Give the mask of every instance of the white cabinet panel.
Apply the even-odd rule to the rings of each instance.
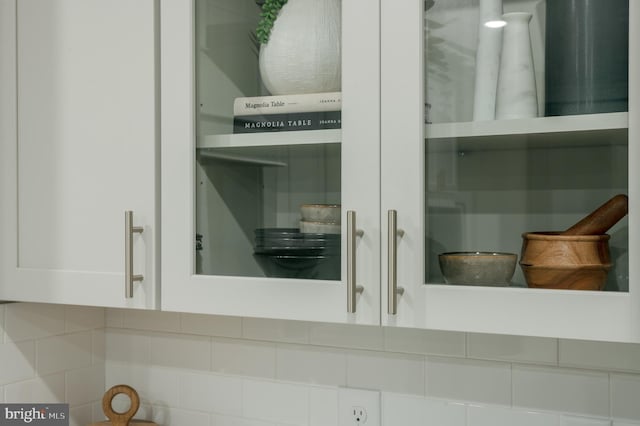
[[[382,214],[397,209],[398,227],[406,231],[398,241],[398,285],[404,287],[396,315],[382,313],[383,325],[505,334],[621,341],[640,341],[638,282],[640,268],[634,261],[640,242],[637,229],[638,178],[633,164],[640,159],[637,141],[640,93],[636,78],[640,64],[636,23],[640,18],[640,6],[629,2],[628,109],[589,111],[581,115],[560,115],[504,120],[471,121],[478,25],[476,2],[436,3],[423,13],[424,2],[416,0],[401,3],[382,0],[381,68],[382,82],[381,158],[382,162],[381,195]],[[521,252],[523,232],[563,231],[618,192],[629,196],[629,216],[610,229],[610,248],[613,265],[603,291],[528,288],[519,266],[508,288],[447,284],[439,268],[438,253],[456,251]],[[544,105],[544,61],[545,37],[551,41],[545,29],[545,2],[504,1],[504,12],[526,10],[535,14],[530,29],[540,105]],[[387,306],[387,291],[382,291],[382,306]],[[620,87],[620,77],[616,75],[611,86]],[[388,275],[386,262],[382,263],[382,277]],[[389,256],[383,242],[382,258]]]
[[[379,12],[375,4],[362,0],[342,2],[342,43],[342,129],[292,131],[239,134],[232,134],[234,98],[263,95],[258,69],[257,48],[250,43],[260,11],[253,0],[236,1],[232,6],[227,1],[211,0],[182,1],[170,0],[163,3],[161,20],[162,76],[162,186],[163,284],[162,309],[166,310],[241,316],[369,324],[379,324],[379,127],[375,124],[379,118]],[[332,235],[333,249],[339,246],[341,257],[331,252],[332,275],[301,274],[294,277],[277,275],[259,261],[261,253],[254,252],[254,231],[263,228],[296,228],[300,219],[299,205],[305,203],[342,204],[342,238]],[[357,297],[356,313],[347,313],[346,211],[356,211],[356,226],[365,232],[357,241],[356,260],[357,282],[365,291]],[[196,251],[196,234],[202,234],[201,251]],[[363,9],[369,18],[362,19]]]
[[[640,6],[630,3],[629,109],[576,115],[520,118],[511,120],[471,121],[477,38],[477,2],[342,1],[342,129],[233,134],[233,101],[236,97],[265,96],[258,70],[259,46],[250,44],[258,15],[254,0],[239,1],[232,6],[221,0],[166,1],[162,10],[162,130],[163,310],[314,321],[355,323],[441,330],[621,341],[640,341],[638,282],[640,265],[630,262],[640,245],[636,230],[638,181],[633,163],[640,158],[637,136],[640,87],[635,80],[640,64],[636,46]],[[612,229],[611,248],[615,263],[604,291],[553,290],[528,288],[519,266],[509,288],[447,285],[437,264],[440,251],[520,251],[523,231],[563,230],[617,192],[629,195],[631,214]],[[271,276],[257,260],[256,228],[297,226],[298,206],[309,198],[339,199],[342,206],[341,279],[328,280]],[[544,111],[545,2],[504,0],[504,12],[525,11],[533,13],[531,33],[539,109]],[[358,285],[364,286],[355,315],[346,313],[346,210],[356,211],[358,227],[364,231],[356,247]],[[397,245],[389,243],[388,218],[397,212]],[[397,307],[388,306],[394,278],[399,288]]]
[[[135,1],[26,0],[17,2],[17,134],[3,141],[3,156],[14,161],[12,176],[3,196],[9,201],[4,229],[8,236],[4,243],[13,256],[5,259],[8,277],[2,288],[2,296],[8,299],[113,306],[152,307],[155,303],[155,247],[157,243],[156,188],[156,118],[157,110],[156,5],[153,0]],[[134,235],[134,272],[145,276],[142,284],[136,284],[134,299],[125,300],[124,279],[125,249],[124,210],[134,211],[134,225],[143,227],[143,233]]]

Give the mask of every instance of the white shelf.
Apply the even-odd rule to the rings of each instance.
[[[486,136],[523,135],[555,133],[560,133],[581,131],[616,130],[628,129],[628,112],[617,112],[615,113],[590,114],[567,116],[541,117],[536,118],[470,122],[429,124],[425,126],[425,137],[429,139],[458,138]]]
[[[444,151],[455,149],[462,151],[483,151],[513,149],[528,149],[580,148],[598,146],[626,146],[628,142],[628,113],[614,113],[585,115],[494,121],[434,124],[426,126],[426,140],[430,151]]]
[[[313,130],[257,133],[206,135],[200,138],[197,145],[197,149],[220,148],[245,147],[275,146],[290,145],[319,144],[334,143],[341,142],[341,129],[332,129],[330,130]]]
[[[286,167],[287,163],[281,161],[277,161],[255,157],[222,153],[210,150],[203,150],[199,153],[201,159],[206,160],[230,162],[269,167]]]

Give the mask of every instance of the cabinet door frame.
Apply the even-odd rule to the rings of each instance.
[[[162,309],[169,311],[344,323],[380,324],[379,305],[379,153],[379,53],[379,3],[363,0],[342,0],[342,31],[342,140],[341,144],[342,180],[341,190],[343,223],[342,254],[346,253],[346,211],[356,210],[357,226],[365,232],[357,245],[357,267],[358,285],[364,286],[364,292],[358,296],[356,314],[347,313],[346,260],[342,259],[342,282],[330,281],[195,275],[195,159],[196,136],[195,132],[194,1],[168,0],[163,2],[161,15],[162,109]]]
[[[392,208],[398,212],[398,226],[406,232],[398,242],[398,285],[404,287],[405,293],[400,297],[397,316],[386,313],[387,291],[382,291],[382,325],[489,333],[637,342],[640,338],[640,263],[631,261],[629,265],[629,293],[602,292],[552,291],[529,289],[425,285],[425,189],[424,185],[425,127],[423,123],[424,99],[424,78],[422,0],[411,0],[399,3],[392,0],[382,0],[382,43],[381,52],[382,74],[382,215]],[[640,22],[640,5],[630,1],[628,150],[629,166],[629,259],[635,259],[640,249],[640,234],[638,226],[640,202],[639,172],[633,166],[640,158],[640,148],[636,142],[640,136],[640,85],[636,77],[640,72],[640,32],[635,24]],[[386,242],[383,241],[382,259],[387,259]],[[387,272],[387,261],[382,261],[383,277]]]
[[[38,52],[21,53],[21,46],[37,46],[40,32],[26,33],[20,30],[20,19],[31,19],[38,5],[12,1],[2,2],[3,31],[1,44],[7,63],[0,78],[3,86],[1,150],[3,177],[0,192],[3,200],[0,221],[3,236],[0,251],[0,299],[15,301],[70,304],[110,307],[153,309],[159,306],[159,294],[156,290],[157,274],[156,252],[159,244],[157,204],[157,88],[158,68],[156,51],[158,4],[156,0],[148,0],[136,11],[147,14],[145,23],[135,22],[140,44],[148,43],[149,50],[143,55],[132,50],[138,46],[127,39],[131,46],[129,54],[140,58],[140,63],[132,64],[123,59],[119,66],[138,67],[135,72],[124,73],[114,78],[109,69],[100,74],[87,76],[75,87],[52,85],[48,99],[51,110],[59,111],[67,127],[51,137],[64,142],[64,148],[55,159],[43,154],[34,159],[45,165],[47,161],[60,160],[60,164],[84,163],[83,168],[107,159],[68,150],[69,138],[82,132],[73,127],[86,127],[84,123],[72,122],[78,111],[86,110],[95,125],[85,137],[97,139],[100,144],[108,140],[102,147],[110,151],[109,158],[121,160],[98,178],[109,191],[109,200],[116,200],[112,208],[118,213],[109,224],[119,231],[110,241],[116,250],[106,252],[100,249],[101,240],[92,237],[92,230],[101,227],[100,222],[72,228],[75,237],[67,241],[64,235],[48,238],[52,248],[65,249],[79,239],[89,259],[93,254],[105,259],[76,267],[64,266],[76,261],[78,256],[66,255],[66,263],[57,263],[54,249],[28,264],[21,257],[20,246],[37,247],[38,241],[33,232],[26,232],[20,219],[31,204],[23,199],[20,165],[27,159],[21,158],[22,126],[38,126],[20,116],[23,92],[33,101],[34,95],[30,87],[21,85],[20,72],[33,72],[34,64],[25,62],[24,70],[20,69],[21,61],[38,56]],[[64,43],[73,38],[73,45],[58,44],[59,53],[47,52],[49,60],[63,67],[97,69],[86,49],[98,49],[90,40],[79,40],[71,35],[84,30],[83,12],[66,8],[64,16],[73,21],[72,29],[64,25],[66,33],[50,43]],[[113,79],[108,87],[121,89],[126,96],[129,92],[126,86],[137,88],[140,82],[129,79],[142,74],[145,80],[142,88],[136,91],[136,105],[150,105],[143,111],[136,110],[141,124],[128,127],[128,120],[135,118],[121,114],[119,122],[108,113],[123,109],[116,94],[110,99],[93,99],[95,106],[80,102],[91,93],[73,97],[99,83],[98,78]],[[145,278],[134,285],[132,298],[126,298],[125,273],[125,210],[134,210],[134,225],[143,228],[142,235],[133,235],[134,273]],[[57,213],[66,215],[65,223],[77,221],[73,216],[82,214],[71,209],[58,194],[44,194],[58,204]],[[92,34],[106,44],[109,37],[103,30],[108,27],[106,23]],[[83,183],[77,186],[93,190],[92,180],[84,176],[72,176]],[[89,214],[105,206],[98,203],[88,205],[83,214]],[[27,176],[31,190],[38,189],[37,176]],[[93,2],[87,5],[93,16],[102,14]],[[29,214],[34,218],[54,213],[47,211],[33,211]],[[74,202],[90,203],[81,199],[82,194],[73,193]],[[133,20],[137,16],[127,9],[127,18]],[[92,197],[99,200],[105,194],[93,192]],[[56,73],[55,66],[43,72]],[[33,145],[39,142],[32,136],[29,142]],[[136,185],[118,185],[123,180]],[[124,31],[115,26],[107,31]],[[49,7],[58,7],[58,3],[50,2]],[[68,195],[68,188],[57,187]],[[84,138],[77,138],[74,143],[84,142]],[[62,233],[58,224],[53,230]],[[38,75],[28,75],[32,79],[38,79]],[[51,21],[52,28],[60,23]],[[107,132],[102,126],[112,126]],[[118,7],[108,2],[107,7]],[[49,19],[46,15],[37,19]]]

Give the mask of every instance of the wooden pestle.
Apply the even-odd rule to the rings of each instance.
[[[560,234],[561,235],[600,235],[604,233],[621,219],[628,213],[628,197],[623,194],[617,194],[590,214]]]

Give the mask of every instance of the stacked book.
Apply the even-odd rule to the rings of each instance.
[[[234,102],[234,133],[248,133],[332,129],[341,128],[341,92],[326,92],[320,93],[236,98]]]

